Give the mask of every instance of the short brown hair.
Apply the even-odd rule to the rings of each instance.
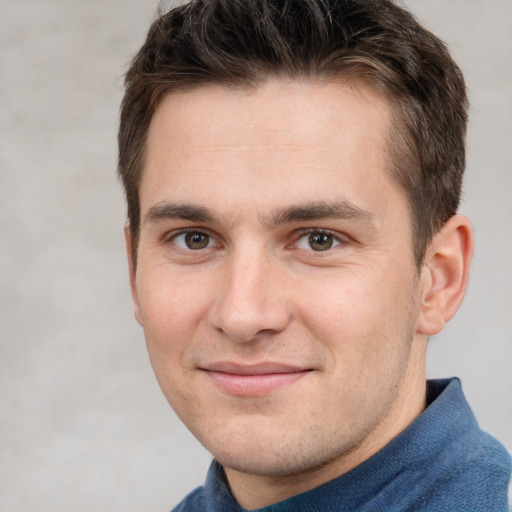
[[[125,188],[133,247],[136,252],[140,227],[139,189],[143,173],[145,143],[152,116],[164,95],[177,90],[189,89],[204,84],[215,84],[233,87],[254,87],[265,80],[280,77],[314,80],[332,80],[342,76],[363,81],[385,95],[392,108],[393,126],[389,148],[392,174],[408,198],[412,214],[415,259],[418,265],[423,261],[425,250],[433,234],[458,210],[465,162],[465,138],[467,118],[467,96],[462,74],[442,42],[419,24],[411,14],[390,0],[193,0],[158,16],[151,26],[146,41],[133,60],[126,76],[126,90],[121,108],[118,172]]]

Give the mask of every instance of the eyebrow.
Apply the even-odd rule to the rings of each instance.
[[[343,200],[332,203],[328,202],[312,202],[301,205],[293,205],[283,209],[279,209],[271,213],[264,223],[272,227],[283,224],[304,221],[320,220],[330,218],[335,219],[363,221],[373,223],[375,218],[372,213],[362,209],[349,201]]]
[[[177,204],[165,202],[161,202],[149,208],[145,216],[143,223],[157,222],[166,220],[177,219],[187,220],[193,222],[201,222],[205,223],[210,222],[216,222],[216,217],[206,208],[190,204]]]
[[[333,203],[320,201],[288,206],[288,207],[274,210],[267,215],[259,217],[263,224],[270,228],[289,223],[319,220],[330,218],[335,219],[363,221],[373,224],[375,218],[373,214],[344,199]],[[161,202],[149,208],[144,218],[143,224],[154,222],[176,219],[205,223],[220,223],[219,218],[210,210],[204,207],[187,203],[179,204],[167,202]]]

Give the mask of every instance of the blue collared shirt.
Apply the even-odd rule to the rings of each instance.
[[[410,426],[377,453],[347,473],[318,487],[275,504],[256,510],[260,512],[397,512],[407,511],[438,512],[507,512],[507,488],[510,481],[511,465],[510,455],[500,443],[481,430],[463,394],[459,379],[434,380],[427,383],[427,408]],[[222,466],[214,460],[208,472],[205,485],[191,492],[172,512],[243,512],[231,493]]]

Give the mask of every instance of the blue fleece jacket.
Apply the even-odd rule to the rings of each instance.
[[[427,409],[404,431],[376,454],[349,472],[316,488],[273,505],[258,509],[258,512],[400,512],[404,511],[441,512],[507,512],[507,488],[510,480],[511,464],[510,456],[503,446],[491,436],[481,431],[461,389],[460,380],[454,379],[429,381],[427,387]],[[209,470],[205,486],[198,488],[186,497],[172,512],[241,512],[245,510],[239,506],[230,492],[222,466],[214,460]]]

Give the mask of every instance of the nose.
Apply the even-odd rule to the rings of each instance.
[[[225,264],[222,283],[211,307],[209,318],[211,326],[235,342],[245,342],[257,339],[284,331],[289,324],[292,316],[290,305],[286,299],[286,288],[284,284],[286,270],[280,267],[279,262],[274,262],[262,251],[258,253],[253,250],[244,250],[232,255]]]

